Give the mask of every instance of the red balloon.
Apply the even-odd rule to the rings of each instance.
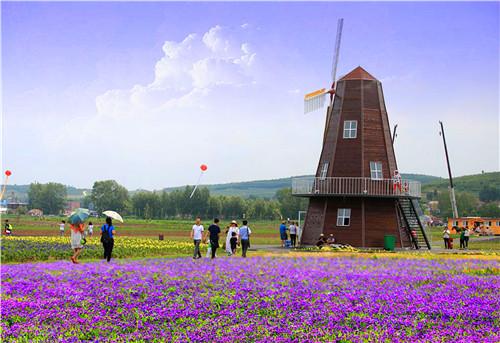
[[[206,166],[208,165],[202,164],[200,167],[200,168],[202,171],[206,171],[208,167]]]
[[[6,176],[10,176],[12,174],[10,170],[6,170],[5,173]]]

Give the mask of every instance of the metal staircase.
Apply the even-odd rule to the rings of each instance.
[[[420,209],[417,199],[401,198],[398,201],[401,223],[400,229],[405,230],[405,235],[402,235],[402,243],[405,241],[409,242],[411,247],[417,249],[431,249],[431,244],[425,229],[420,220],[418,210]]]

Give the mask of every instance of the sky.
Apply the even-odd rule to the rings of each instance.
[[[360,65],[382,82],[390,123],[399,125],[395,148],[399,171],[406,173],[418,173],[446,177],[447,171],[438,121],[443,120],[454,176],[499,170],[499,3],[384,2],[380,3],[177,3],[155,2],[142,3],[118,2],[2,2],[2,168],[12,170],[11,183],[58,182],[79,187],[91,187],[96,180],[114,179],[130,189],[152,189],[196,183],[202,162],[209,167],[201,182],[207,184],[267,179],[314,174],[321,150],[325,110],[303,115],[303,94],[329,86],[337,19],[343,16],[344,26],[338,69],[339,77]]]

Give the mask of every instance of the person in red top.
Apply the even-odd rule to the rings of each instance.
[[[71,246],[74,251],[74,255],[70,258],[73,263],[78,264],[78,258],[81,253],[83,246],[81,242],[82,238],[82,234],[84,231],[84,226],[83,222],[78,224],[72,224],[70,225],[71,231]]]

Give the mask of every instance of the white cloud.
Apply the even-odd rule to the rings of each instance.
[[[156,63],[154,71],[154,80],[148,85],[136,85],[130,89],[116,89],[110,90],[97,97],[96,102],[97,111],[102,116],[121,117],[129,115],[143,115],[147,112],[151,113],[173,108],[194,107],[200,106],[199,98],[204,96],[219,86],[240,86],[253,83],[252,68],[256,55],[248,42],[242,42],[235,38],[235,31],[218,25],[211,28],[201,36],[195,33],[190,34],[180,42],[166,41],[163,45],[164,56]]]

